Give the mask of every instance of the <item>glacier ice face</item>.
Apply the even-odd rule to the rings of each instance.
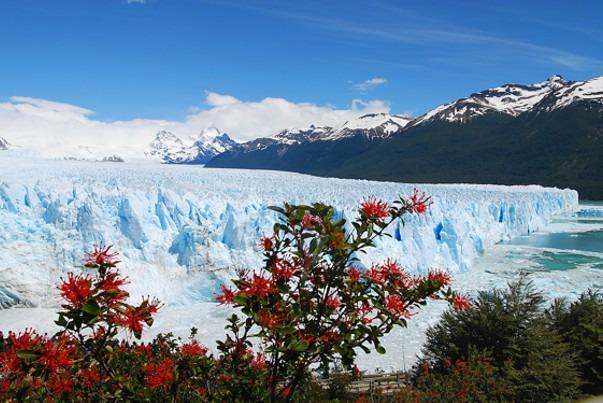
[[[421,185],[321,178],[291,173],[267,171],[208,169],[197,166],[163,165],[144,163],[103,164],[72,161],[40,161],[0,157],[0,305],[56,306],[57,300],[56,284],[59,278],[81,263],[83,252],[98,244],[112,244],[121,252],[122,268],[130,280],[129,290],[135,298],[145,295],[156,296],[172,306],[210,300],[220,283],[229,280],[239,268],[259,268],[263,259],[257,244],[259,237],[269,233],[277,217],[267,206],[289,201],[295,203],[319,201],[334,205],[341,217],[353,218],[359,201],[371,195],[392,201],[400,194],[410,194],[415,186],[432,195],[434,204],[425,216],[408,216],[405,225],[396,222],[389,230],[390,237],[379,240],[376,247],[362,259],[365,266],[388,257],[396,259],[412,272],[424,272],[431,267],[443,267],[453,273],[470,271],[475,257],[495,243],[520,234],[528,234],[544,227],[553,215],[576,210],[579,204],[576,191],[532,186],[458,185]]]

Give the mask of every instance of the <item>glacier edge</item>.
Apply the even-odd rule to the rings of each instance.
[[[543,229],[553,215],[578,210],[578,193],[572,190],[526,186],[408,184],[320,178],[285,172],[215,169],[197,167],[133,163],[107,164],[67,161],[26,161],[3,157],[0,162],[0,307],[19,305],[49,307],[57,305],[56,285],[60,278],[80,264],[85,250],[90,250],[96,244],[113,244],[121,253],[123,272],[130,278],[129,290],[134,298],[146,295],[156,296],[168,304],[179,305],[211,300],[219,284],[230,279],[238,268],[260,268],[262,257],[257,244],[259,237],[270,232],[277,216],[267,207],[287,201],[295,203],[323,202],[334,205],[342,217],[353,217],[358,202],[370,195],[391,201],[399,194],[410,194],[415,186],[430,194],[435,202],[426,216],[410,216],[404,226],[396,222],[389,230],[390,237],[381,239],[374,250],[363,258],[364,265],[387,258],[395,258],[412,272],[424,272],[431,267],[442,267],[453,273],[470,270],[475,258],[495,243]]]

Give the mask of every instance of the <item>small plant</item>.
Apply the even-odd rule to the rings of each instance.
[[[401,219],[407,214],[423,214],[429,204],[429,198],[416,191],[409,199],[401,198],[391,206],[373,198],[362,203],[357,220],[351,222],[352,232],[345,232],[346,220],[337,219],[334,208],[322,204],[298,205],[285,204],[283,208],[273,208],[281,217],[281,221],[275,224],[273,235],[262,239],[265,261],[263,271],[241,271],[232,289],[224,286],[217,300],[240,309],[244,319],[235,314],[231,317],[226,341],[219,344],[219,348],[226,356],[235,344],[250,348],[256,339],[265,357],[267,376],[264,383],[268,396],[242,396],[247,399],[290,400],[300,395],[310,380],[311,370],[315,368],[328,375],[332,363],[339,362],[347,371],[357,371],[354,363],[358,349],[368,352],[373,348],[380,353],[386,352],[379,340],[396,326],[405,326],[407,322],[428,299],[447,299],[458,309],[464,309],[469,305],[466,298],[453,292],[449,287],[450,276],[442,271],[431,271],[427,276],[411,276],[395,262],[390,260],[373,266],[364,272],[357,267],[359,253],[364,253],[394,220]]]

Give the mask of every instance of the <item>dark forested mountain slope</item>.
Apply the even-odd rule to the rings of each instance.
[[[256,140],[238,146],[215,157],[207,165],[215,167],[252,168],[286,170],[326,176],[412,182],[451,182],[517,184],[538,184],[578,189],[582,198],[603,199],[603,78],[579,82],[567,82],[557,75],[544,82],[530,85],[508,84],[481,92],[439,107],[411,121],[396,115],[378,114],[364,116],[337,129],[313,127],[295,132],[282,132],[273,138]]]

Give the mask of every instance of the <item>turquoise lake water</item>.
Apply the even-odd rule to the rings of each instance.
[[[599,216],[586,216],[582,214],[573,214],[563,217],[558,217],[542,232],[516,238],[496,245],[485,253],[476,263],[476,268],[472,273],[464,276],[472,278],[466,282],[474,281],[480,285],[475,288],[499,287],[524,275],[540,290],[553,297],[575,297],[588,288],[599,290],[603,289],[603,218]],[[588,203],[580,206],[584,211],[595,209],[603,212],[603,203]]]

